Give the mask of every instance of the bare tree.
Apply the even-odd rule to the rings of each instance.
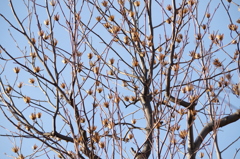
[[[15,2],[9,0],[9,8],[12,12],[14,19],[9,15],[1,12],[1,22],[8,26],[8,34],[0,46],[1,73],[0,82],[1,116],[9,122],[1,124],[1,138],[8,137],[13,144],[12,153],[6,152],[7,157],[27,158],[35,158],[39,157],[50,158],[57,156],[61,158],[135,158],[139,159],[152,158],[186,158],[193,159],[197,156],[211,158],[215,156],[220,159],[228,150],[235,151],[233,158],[237,156],[239,149],[233,150],[234,145],[239,143],[239,135],[223,147],[219,147],[219,132],[238,120],[240,116],[240,111],[236,102],[240,92],[238,81],[239,63],[239,38],[238,25],[240,21],[235,15],[240,4],[231,0],[208,1],[186,0],[179,1],[175,0],[170,1],[147,0],[143,1],[131,0],[61,0],[44,1],[27,0]],[[31,141],[33,151],[25,147],[25,140]],[[215,22],[221,18],[222,24]],[[7,32],[3,28],[0,32]]]

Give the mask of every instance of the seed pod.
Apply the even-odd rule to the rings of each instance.
[[[45,25],[49,25],[50,21],[48,19],[44,21],[44,23]]]
[[[135,1],[134,4],[137,8],[138,7],[140,6],[140,1]]]
[[[55,21],[59,21],[60,17],[57,13],[55,16],[54,14],[54,19]]]
[[[23,98],[24,102],[26,103],[30,103],[31,98],[27,96],[26,96],[24,97]]]

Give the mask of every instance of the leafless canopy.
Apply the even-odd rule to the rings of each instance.
[[[106,158],[135,158],[139,159],[152,158],[185,158],[194,159],[197,155],[201,158],[221,158],[230,153],[232,158],[239,156],[239,133],[231,135],[225,133],[228,125],[234,125],[240,117],[239,105],[240,85],[238,80],[239,66],[239,37],[238,26],[240,22],[239,15],[239,2],[230,0],[181,0],[166,1],[162,0],[49,0],[42,1],[32,0],[14,1],[10,0],[5,6],[6,13],[0,10],[1,23],[0,62],[0,105],[1,115],[0,134],[2,139],[7,138],[12,145],[7,146],[11,151],[5,152],[5,157],[30,158],[42,157],[47,158],[89,158],[93,159]],[[221,142],[223,135],[228,139],[228,143]],[[27,146],[32,146],[32,150]]]

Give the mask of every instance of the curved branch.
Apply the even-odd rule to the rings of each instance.
[[[196,139],[194,143],[195,147],[195,153],[198,150],[202,142],[207,135],[212,131],[213,131],[214,128],[219,127],[217,128],[223,127],[236,121],[240,119],[240,110],[239,108],[236,112],[230,115],[218,120],[214,122],[211,122],[207,123],[200,133]],[[217,122],[217,126],[216,124]]]

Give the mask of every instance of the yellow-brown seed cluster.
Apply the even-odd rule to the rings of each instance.
[[[15,67],[13,70],[14,72],[18,74],[20,72],[20,68],[19,67]]]
[[[24,96],[23,99],[25,103],[30,103],[31,98],[27,96]]]
[[[187,136],[187,130],[182,130],[181,132],[180,130],[179,137],[183,139]]]
[[[233,31],[237,31],[238,27],[238,26],[233,24],[229,24],[228,27],[229,29]]]
[[[213,62],[214,66],[219,67],[223,66],[222,65],[222,64],[217,57],[216,60],[215,58]]]

